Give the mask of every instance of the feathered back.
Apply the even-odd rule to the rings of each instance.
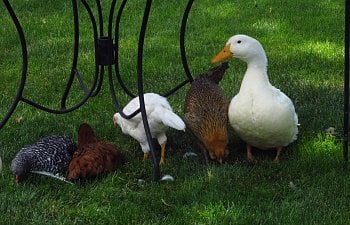
[[[153,119],[164,124],[165,125],[178,130],[185,130],[185,124],[183,120],[177,115],[173,111],[169,103],[166,98],[157,94],[153,93],[144,93],[145,107],[147,113],[148,121]],[[117,124],[121,126],[123,132],[125,133],[130,126],[133,127],[135,126],[131,124],[141,123],[142,119],[141,112],[134,117],[128,120],[121,117],[120,113],[116,113],[113,118],[115,124]],[[139,101],[138,97],[133,99],[124,107],[123,112],[126,114],[131,114],[140,107]]]
[[[98,141],[98,140],[95,135],[92,129],[88,124],[84,123],[80,125],[78,132],[78,146],[81,146],[89,143],[93,143]]]
[[[114,171],[123,164],[124,164],[125,160],[123,154],[113,145],[102,140],[98,140],[95,135],[92,129],[88,124],[85,123],[80,125],[78,133],[78,147],[72,158],[69,165],[68,174],[68,179],[91,178],[98,176],[100,174]]]
[[[23,147],[17,154],[11,163],[11,170],[14,175],[19,176],[25,175],[31,171],[43,171],[53,173],[65,173],[67,169],[72,156],[76,148],[75,144],[71,138],[67,136],[61,136],[53,135],[44,138],[33,144]]]
[[[200,75],[192,82],[191,87],[187,93],[185,100],[185,116],[189,117],[186,122],[192,121],[192,126],[202,126],[204,122],[198,123],[202,118],[205,123],[209,120],[204,118],[210,118],[216,120],[222,120],[225,124],[227,117],[223,117],[222,114],[227,113],[228,106],[228,102],[224,94],[219,87],[218,84],[222,79],[225,72],[229,66],[227,62],[225,62],[220,65],[215,67]]]
[[[226,154],[226,146],[228,141],[227,130],[227,123],[228,119],[227,115],[228,107],[228,102],[224,94],[219,87],[218,84],[222,79],[225,72],[228,67],[228,63],[224,63],[219,66],[213,68],[197,77],[192,83],[190,88],[186,95],[184,108],[186,125],[198,140],[199,145],[204,152],[208,152],[210,157],[221,163]]]
[[[220,65],[213,68],[199,76],[208,79],[217,84],[221,81],[225,72],[229,67],[228,62],[225,62]]]

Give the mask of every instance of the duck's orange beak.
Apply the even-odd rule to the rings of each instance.
[[[229,44],[225,46],[216,56],[212,58],[211,63],[215,64],[216,63],[221,62],[229,58],[232,58],[233,56],[232,52],[230,50],[230,44]]]

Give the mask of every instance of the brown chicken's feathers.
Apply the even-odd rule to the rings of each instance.
[[[74,180],[76,179],[93,178],[101,174],[114,171],[124,163],[124,157],[121,152],[116,149],[114,145],[105,142],[97,139],[91,127],[87,124],[82,124],[79,129],[78,136],[78,147],[69,165],[68,179]]]
[[[95,135],[92,129],[88,124],[84,123],[80,125],[78,133],[78,145],[82,146],[86,144],[98,142],[98,140]]]
[[[208,71],[201,75],[199,78],[201,77],[209,80],[213,82],[218,85],[221,80],[222,80],[226,70],[229,68],[228,62],[225,62],[220,65],[212,68]]]
[[[223,63],[221,65],[211,69],[198,77],[192,82],[191,87],[187,93],[185,100],[185,114],[184,116],[186,125],[196,138],[199,146],[201,148],[205,155],[209,154],[210,158],[221,163],[228,153],[226,147],[228,142],[227,131],[227,124],[228,120],[227,116],[228,106],[228,101],[219,87],[218,84],[222,79],[225,72],[228,67],[228,63]]]

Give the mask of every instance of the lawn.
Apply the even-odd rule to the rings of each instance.
[[[249,1],[227,0],[218,1],[196,0],[189,17],[186,36],[186,46],[189,65],[194,77],[211,67],[210,60],[224,45],[229,37],[239,33],[253,36],[263,44],[269,61],[269,81],[293,99],[300,121],[298,140],[283,150],[281,163],[273,163],[274,152],[255,151],[258,163],[249,163],[245,158],[245,146],[230,127],[229,158],[223,166],[212,162],[208,165],[189,133],[169,129],[166,162],[161,168],[161,175],[170,174],[175,178],[174,182],[154,183],[152,161],[142,162],[143,155],[138,143],[113,126],[112,116],[115,112],[106,78],[101,92],[76,111],[61,115],[50,114],[21,103],[9,121],[0,131],[0,155],[4,164],[0,177],[0,224],[350,224],[350,190],[349,171],[343,168],[341,133],[342,127],[343,77],[344,2],[339,0],[303,0],[287,1],[269,0]],[[23,96],[57,110],[70,72],[73,50],[73,21],[70,1],[12,0],[12,4],[23,27],[27,39],[29,63],[27,81]],[[121,170],[88,182],[71,185],[46,177],[34,176],[17,186],[9,168],[11,161],[20,148],[50,134],[66,134],[76,139],[78,126],[84,122],[90,123],[98,137],[116,145],[126,155],[127,163]],[[164,93],[186,78],[181,64],[179,46],[179,32],[186,1],[167,1],[153,0],[144,49],[144,72],[145,92]],[[11,20],[2,2],[0,6],[0,69],[1,73],[0,106],[0,119],[5,115],[15,96],[21,73],[21,51],[19,41]],[[145,1],[129,0],[122,17],[120,35],[120,66],[123,80],[136,93],[136,62],[138,37]],[[87,83],[91,83],[94,70],[94,55],[91,23],[80,1],[80,47],[78,68]],[[230,60],[230,67],[220,85],[229,100],[238,92],[246,66],[241,60]],[[189,84],[167,98],[175,111],[183,118],[184,99]],[[67,106],[72,106],[84,96],[75,80]],[[131,99],[118,87],[116,96],[124,106]],[[199,156],[184,160],[183,155],[189,151],[196,152]],[[336,128],[338,133],[331,137],[325,130],[330,127]],[[106,20],[110,1],[102,1]]]

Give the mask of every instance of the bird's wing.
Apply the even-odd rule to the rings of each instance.
[[[185,130],[185,124],[183,120],[176,114],[172,111],[167,108],[161,107],[157,107],[152,115],[156,116],[163,124],[169,127],[179,130]]]

